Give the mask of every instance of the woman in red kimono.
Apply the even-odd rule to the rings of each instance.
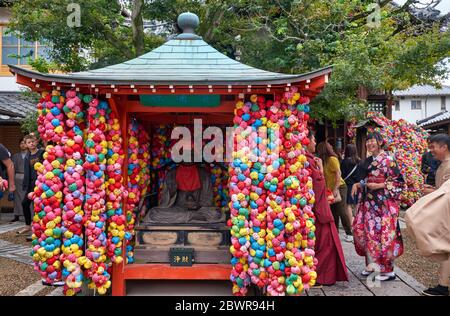
[[[313,155],[316,149],[316,142],[314,134],[310,132],[309,136],[310,142],[307,147],[307,151],[306,155],[313,182],[313,189],[315,196],[314,212],[316,219],[315,225],[316,229],[316,244],[315,248],[316,258],[318,259],[316,284],[321,285],[332,285],[339,281],[348,281],[348,275],[341,243],[338,232],[335,225],[333,216],[327,199],[325,179],[323,172],[323,165],[321,159]]]
[[[374,278],[381,281],[387,281],[396,279],[394,271],[394,259],[400,256],[403,252],[403,246],[400,228],[398,222],[399,208],[398,197],[404,186],[404,182],[396,163],[382,148],[384,143],[382,137],[379,133],[375,132],[368,135],[366,143],[367,151],[373,155],[366,159],[361,169],[363,180],[353,185],[352,193],[354,197],[359,190],[360,196],[357,213],[353,223],[354,243],[356,251],[359,255],[366,257],[366,269],[362,272],[362,276],[368,276],[374,271],[381,273]]]

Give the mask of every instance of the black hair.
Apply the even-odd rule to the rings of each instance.
[[[379,132],[374,131],[374,132],[369,133],[367,136],[366,141],[371,139],[375,139],[377,142],[381,144],[381,148],[382,146],[383,148],[385,143],[383,138]]]
[[[360,162],[360,158],[358,156],[357,152],[357,148],[355,144],[347,144],[346,149],[345,147],[345,152],[344,156],[345,158],[349,158],[352,163],[355,164],[359,163]]]
[[[436,134],[430,137],[429,139],[429,143],[436,143],[440,145],[446,145],[448,150],[450,150],[450,138],[447,134],[439,133],[441,134]]]

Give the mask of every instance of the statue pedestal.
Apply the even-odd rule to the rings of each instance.
[[[175,225],[156,225],[142,224],[136,228],[136,238],[135,255],[136,263],[170,263],[170,258],[169,253],[171,248],[194,248],[194,264],[207,263],[229,263],[231,258],[229,250],[230,238],[230,229],[224,224],[217,224]]]

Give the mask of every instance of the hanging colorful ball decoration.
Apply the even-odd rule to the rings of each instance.
[[[64,288],[64,292],[67,296],[71,296],[75,295],[81,291],[83,280],[83,274],[80,263],[86,260],[82,258],[84,249],[84,236],[83,232],[84,224],[84,212],[83,207],[85,192],[85,181],[83,165],[84,157],[84,141],[83,137],[84,123],[83,103],[73,90],[66,91],[66,102],[63,107],[63,111],[66,116],[66,123],[67,129],[66,136],[62,137],[61,141],[63,145],[66,162],[64,176],[64,202],[62,220],[63,218],[62,235],[63,235],[61,261],[63,265],[63,269],[62,273],[66,283]]]
[[[230,167],[230,178],[229,187],[231,200],[230,205],[231,218],[229,222],[231,233],[232,273],[233,295],[246,295],[248,284],[253,283],[267,292],[270,296],[299,295],[315,283],[316,276],[315,269],[317,261],[314,257],[315,231],[312,207],[314,203],[314,194],[312,190],[312,183],[307,167],[304,147],[308,141],[307,122],[309,118],[309,99],[303,97],[294,89],[281,97],[277,97],[273,100],[267,100],[262,96],[253,95],[247,103],[238,102],[235,111],[235,142],[237,146],[233,153],[233,161]]]
[[[83,101],[89,104],[87,117],[88,121],[87,132],[87,137],[85,141],[86,154],[84,168],[86,173],[85,232],[87,241],[86,244],[86,256],[90,263],[91,267],[84,272],[86,276],[90,281],[89,288],[97,290],[99,294],[105,294],[111,283],[106,263],[107,259],[106,254],[107,238],[105,233],[106,217],[106,195],[105,184],[106,158],[108,150],[108,146],[105,135],[107,131],[106,112],[108,108],[107,102],[94,99],[88,95],[84,95]]]
[[[43,281],[52,284],[62,281],[61,263],[60,259],[61,249],[61,241],[62,229],[61,224],[62,218],[64,167],[65,158],[63,146],[58,145],[48,145],[45,150],[43,163],[37,162],[34,167],[38,175],[34,192],[29,195],[34,199],[34,213],[32,227],[32,246],[31,255],[35,263],[34,268],[41,274]]]
[[[106,135],[106,139],[108,143],[106,178],[106,195],[107,199],[106,208],[108,223],[107,248],[107,255],[112,263],[120,263],[123,261],[122,252],[122,247],[126,231],[126,217],[123,211],[123,197],[127,194],[124,187],[122,174],[124,162],[123,139],[122,140],[119,121],[114,112],[108,110],[107,121],[108,131]]]
[[[47,93],[43,93],[40,105],[38,105],[38,113],[40,118],[38,120],[38,131],[41,136],[43,140],[50,142],[56,143],[60,143],[62,138],[65,134],[64,118],[64,114],[62,109],[64,102],[64,97],[62,97],[59,91],[54,90],[51,94]]]

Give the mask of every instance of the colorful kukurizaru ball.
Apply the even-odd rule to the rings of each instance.
[[[303,98],[294,90],[281,97],[276,97],[274,101],[253,95],[247,103],[237,102],[234,119],[237,148],[233,153],[233,161],[230,166],[230,180],[229,185],[231,218],[229,222],[231,229],[231,248],[233,269],[231,276],[233,283],[233,294],[243,296],[246,292],[249,281],[266,290],[268,295],[300,295],[302,291],[315,283],[315,266],[318,262],[314,257],[314,215],[311,208],[314,203],[314,194],[312,190],[312,182],[307,168],[303,145],[307,145],[307,125],[309,106],[309,99]],[[262,137],[257,131],[263,131],[267,137]]]
[[[244,106],[244,102],[239,101],[236,106],[234,121],[234,129],[238,146],[232,154],[233,161],[231,163],[229,169],[229,188],[230,200],[229,204],[231,217],[227,224],[231,227],[231,242],[230,251],[232,255],[231,263],[232,265],[232,270],[230,278],[233,283],[233,287],[232,291],[234,295],[245,295],[251,280],[248,274],[248,260],[250,244],[250,232],[249,219],[250,211],[249,198],[250,190],[248,189],[251,182],[250,174],[251,162],[248,158],[248,140],[251,129],[243,119],[244,115],[247,122],[251,116],[243,111],[249,111],[248,106]]]
[[[87,133],[87,137],[85,141],[86,154],[84,166],[86,173],[86,193],[85,214],[86,218],[85,227],[85,232],[87,241],[86,246],[86,260],[85,265],[91,266],[85,272],[86,277],[92,282],[88,286],[93,289],[97,289],[100,294],[105,294],[111,283],[109,274],[107,270],[107,262],[106,252],[107,240],[105,232],[106,218],[106,196],[105,183],[106,159],[108,148],[105,134],[107,131],[106,112],[108,108],[107,102],[94,99],[90,96],[84,96],[83,101],[89,104],[87,119],[88,119]]]
[[[34,192],[30,194],[34,200],[34,213],[32,227],[32,246],[31,255],[35,263],[34,267],[41,275],[44,281],[51,284],[62,281],[61,264],[60,260],[61,246],[61,235],[62,233],[61,224],[63,193],[64,164],[65,160],[63,148],[59,145],[48,145],[45,150],[43,163],[37,162],[34,167],[38,175]]]
[[[120,124],[114,112],[108,111],[107,119],[108,127],[108,132],[106,138],[108,145],[106,178],[106,209],[108,221],[107,255],[112,263],[121,263],[123,260],[122,251],[122,247],[125,236],[126,217],[123,211],[123,194],[126,194],[123,183],[123,178],[122,174],[124,161],[123,140],[121,136]]]
[[[61,141],[63,145],[66,162],[64,176],[64,196],[62,236],[63,236],[62,245],[61,261],[63,268],[62,272],[65,282],[64,293],[69,296],[75,295],[81,291],[83,280],[83,275],[80,262],[83,262],[84,238],[83,232],[84,222],[84,214],[83,207],[85,191],[85,181],[83,165],[84,153],[84,142],[83,138],[84,120],[83,103],[73,90],[66,91],[66,102],[63,108],[66,118],[66,123],[67,129],[66,136],[62,137]]]
[[[39,116],[38,123],[38,131],[42,139],[57,144],[61,143],[61,139],[65,134],[64,114],[62,109],[64,102],[64,98],[59,91],[54,90],[51,94],[44,92],[38,106],[38,112]]]
[[[142,172],[147,172],[142,167],[144,163],[140,161],[145,158],[148,162],[149,153],[145,154],[140,149],[141,146],[148,149],[148,142],[149,138],[147,132],[139,124],[135,119],[129,125],[128,134],[129,132],[128,153],[128,189],[127,210],[126,214],[127,224],[126,234],[125,235],[126,243],[127,263],[134,263],[134,257],[133,246],[134,228],[136,217],[135,212],[139,204],[142,192],[140,186],[142,176],[143,177],[148,177]],[[147,179],[143,182],[147,182],[149,178]],[[143,143],[139,143],[140,139]]]

